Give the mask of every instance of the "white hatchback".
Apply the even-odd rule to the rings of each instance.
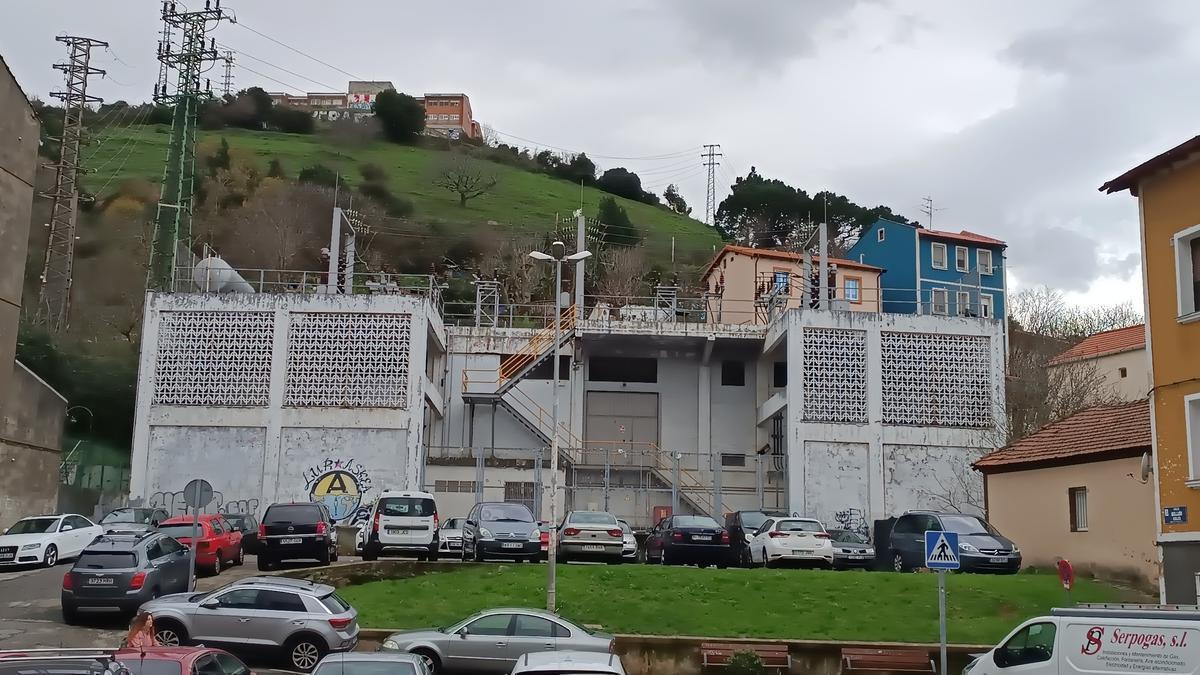
[[[786,562],[813,564],[828,567],[833,566],[834,550],[831,538],[820,521],[806,518],[768,518],[755,533],[749,544],[752,564],[768,566]]]
[[[382,554],[388,553],[415,554],[419,560],[437,560],[439,549],[439,518],[434,496],[426,492],[385,490],[377,499],[366,529],[362,556],[365,561],[375,560]]]
[[[626,675],[625,671],[618,655],[573,651],[547,651],[528,653],[519,658],[511,673],[513,675],[532,675],[536,674],[551,675],[573,674]]]

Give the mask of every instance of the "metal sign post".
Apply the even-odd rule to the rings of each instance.
[[[940,664],[940,675],[947,675],[947,636],[945,570],[956,570],[960,567],[958,533],[945,531],[925,531],[925,566],[929,569],[937,571],[938,581]]]
[[[193,479],[184,487],[184,502],[192,511],[191,545],[189,547],[189,591],[195,591],[196,555],[197,549],[199,545],[198,540],[199,529],[198,518],[200,509],[206,507],[214,498],[212,486],[208,481],[201,479]]]

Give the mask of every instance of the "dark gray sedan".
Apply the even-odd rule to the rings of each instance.
[[[833,529],[828,530],[834,549],[833,568],[838,569],[868,569],[875,565],[875,550],[866,537],[859,533],[851,530]]]
[[[385,638],[379,650],[386,652],[407,652],[421,656],[432,673],[451,673],[456,672],[502,674],[510,673],[519,657],[527,653],[550,651],[574,651],[610,653],[613,641],[613,636],[592,632],[545,611],[520,608],[499,608],[483,611],[448,627],[395,633]]]

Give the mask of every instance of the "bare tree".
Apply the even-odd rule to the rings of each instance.
[[[968,457],[964,455],[959,461],[954,461],[952,469],[948,471],[940,470],[934,473],[932,487],[920,487],[915,491],[918,497],[926,501],[929,507],[939,511],[948,511],[981,515],[985,512],[984,490],[982,477],[974,471]]]
[[[1022,330],[1035,334],[1058,338],[1079,339],[1095,333],[1136,325],[1143,321],[1141,312],[1129,303],[1083,307],[1070,305],[1062,291],[1043,286],[1024,290],[1012,296],[1009,315],[1018,322]]]
[[[646,258],[644,248],[608,247],[601,252],[598,266],[602,271],[596,284],[596,288],[600,295],[612,297],[629,297],[638,295],[643,285],[643,278],[646,272]]]
[[[297,184],[280,181],[265,181],[240,207],[231,209],[219,215],[210,215],[198,223],[197,234],[224,254],[234,267],[286,270],[305,269],[321,269],[321,249],[328,246],[329,213],[333,203],[332,189],[308,184]]]
[[[458,195],[460,206],[465,208],[469,200],[488,193],[497,185],[498,180],[487,165],[480,161],[461,154],[456,154],[441,162],[431,183],[436,187],[442,188]]]

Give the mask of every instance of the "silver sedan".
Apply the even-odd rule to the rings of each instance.
[[[624,540],[624,533],[617,519],[607,512],[593,511],[571,511],[567,515],[559,531],[558,546],[558,558],[561,563],[569,560],[600,560],[617,564],[623,560]]]
[[[546,611],[518,608],[500,608],[483,611],[446,628],[394,633],[383,641],[379,651],[392,652],[409,652],[420,656],[432,673],[463,672],[501,674],[510,673],[518,659],[526,653],[553,651],[576,651],[610,653],[614,639],[609,634],[593,633]]]

